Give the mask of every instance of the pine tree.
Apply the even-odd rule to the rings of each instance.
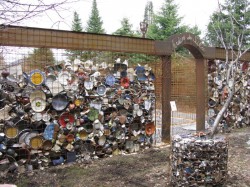
[[[87,27],[86,31],[92,33],[105,33],[105,30],[102,28],[103,22],[101,19],[101,17],[99,15],[99,11],[97,7],[97,3],[96,0],[93,0],[92,9],[91,14],[87,23]]]
[[[113,33],[114,35],[129,36],[134,36],[134,31],[132,29],[132,24],[129,23],[129,19],[127,18],[123,18],[121,22],[121,27],[118,29]]]
[[[75,10],[73,17],[72,26],[71,30],[72,28],[72,31],[81,32],[83,31],[81,20],[78,13]],[[68,58],[71,62],[75,61],[73,60],[82,56],[82,51],[76,50],[67,50],[66,53],[68,57]]]
[[[172,35],[185,32],[187,28],[186,26],[182,26],[181,23],[182,19],[183,18],[178,16],[178,7],[175,3],[174,5],[174,0],[165,0],[165,2],[161,8],[159,13],[157,14],[155,14],[153,21],[151,25],[149,25],[148,32],[147,34],[148,38],[159,40],[163,40],[171,36]]]
[[[78,13],[77,13],[75,10],[74,15],[72,23],[72,27],[71,30],[73,31],[82,32],[83,30],[81,20]]]
[[[127,18],[123,18],[121,21],[121,27],[118,29],[113,33],[114,35],[127,36],[136,36],[135,32],[132,29],[132,24],[129,23],[129,19]],[[131,61],[131,57],[133,57],[133,55],[128,53],[125,53],[117,52],[112,54],[114,59],[114,60],[118,58],[119,58],[123,61],[125,60],[129,60],[129,62],[133,62]]]

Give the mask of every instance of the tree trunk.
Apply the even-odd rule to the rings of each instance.
[[[228,97],[225,103],[216,117],[216,118],[213,124],[213,127],[210,133],[211,138],[213,138],[214,134],[215,134],[219,124],[225,112],[229,106],[230,102],[231,102],[234,95],[234,90],[233,88],[230,92]]]

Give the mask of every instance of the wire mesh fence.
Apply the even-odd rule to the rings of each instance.
[[[63,32],[64,38],[53,40],[47,30],[38,31],[32,30],[33,34],[22,30],[20,35],[13,35],[11,30],[1,37],[9,37],[11,45],[20,45],[20,41],[33,42],[41,42],[58,48],[42,48],[1,46],[0,68],[1,76],[0,104],[1,152],[2,169],[8,171],[11,164],[16,163],[15,167],[24,167],[29,171],[63,163],[76,162],[81,163],[89,159],[96,157],[100,158],[118,154],[134,152],[161,142],[162,124],[162,104],[163,100],[162,93],[163,89],[169,89],[162,86],[163,75],[162,62],[158,56],[136,53],[136,51],[146,53],[151,50],[148,44],[153,41],[147,40],[143,41],[117,37],[110,40],[109,36],[102,36],[101,40],[91,34],[82,41],[82,35]],[[172,71],[172,94],[171,99],[176,101],[178,110],[172,117],[178,119],[178,124],[189,123],[195,119],[195,111],[196,95],[194,65],[189,59],[179,59],[173,62]],[[116,42],[116,48],[120,46],[125,52],[113,52],[112,41],[119,39],[120,43]],[[31,41],[29,41],[29,34],[32,36]],[[128,48],[132,41],[133,47]],[[86,43],[88,47],[81,47]],[[96,50],[91,50],[92,46]],[[25,37],[27,41],[21,37]]]
[[[95,51],[80,51],[59,49],[6,47],[2,46],[0,70],[1,70],[0,94],[1,128],[1,166],[3,170],[9,170],[10,165],[14,163],[29,170],[42,168],[63,163],[76,162],[80,163],[93,157],[105,157],[126,152],[134,152],[156,143],[156,129],[157,124],[162,122],[156,119],[156,88],[154,82],[160,82],[160,77],[156,78],[155,71],[160,60],[154,56],[138,54]]]

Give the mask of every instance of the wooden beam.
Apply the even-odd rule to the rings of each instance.
[[[226,54],[226,53],[224,48],[210,47],[205,47],[205,53],[204,58],[208,59],[212,59],[225,60]],[[241,59],[241,61],[248,61],[249,63],[250,59],[250,51],[249,51],[243,55]],[[231,55],[229,55],[229,60],[231,60]]]
[[[129,37],[116,36],[112,35],[100,34],[94,34],[82,32],[77,32],[57,30],[45,29],[25,27],[8,26],[6,27],[0,28],[0,45],[5,46],[35,47],[56,48],[62,49],[89,50],[100,51],[123,52],[134,53],[155,54],[154,47],[154,40]]]
[[[77,32],[61,30],[45,29],[28,27],[10,26],[4,26],[0,25],[0,45],[5,46],[33,47],[44,47],[48,48],[69,49],[82,50],[105,51],[117,52],[140,53],[152,55],[163,56],[172,54],[172,43],[167,40],[165,41],[157,41],[143,38],[129,37],[117,36],[113,35],[101,34],[94,34],[83,32]],[[218,59],[225,60],[225,51],[223,48],[205,47],[204,54],[204,58],[209,59]],[[241,60],[250,61],[250,51],[243,55]]]

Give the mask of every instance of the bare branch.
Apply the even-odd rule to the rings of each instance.
[[[41,0],[33,0],[29,2],[31,3],[26,3],[29,1],[23,0],[1,0],[0,3],[0,24],[8,25],[9,24],[16,24],[21,22],[21,21],[33,18],[38,15],[42,14],[50,10],[54,11],[60,18],[64,18],[60,15],[60,10],[61,10],[65,9],[63,7],[68,4],[73,3],[80,1],[81,0],[53,0],[49,1]]]

